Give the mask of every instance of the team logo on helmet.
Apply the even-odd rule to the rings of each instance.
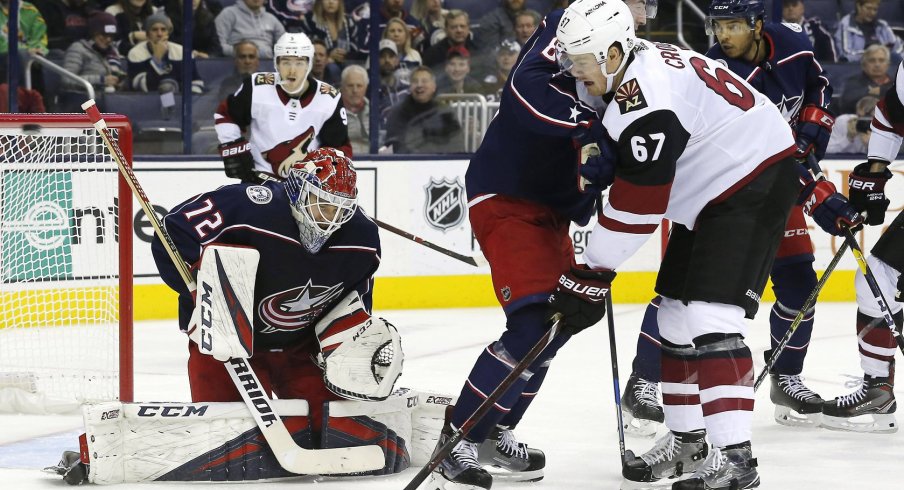
[[[636,79],[632,79],[622,84],[617,90],[614,97],[619,107],[621,113],[625,114],[631,111],[644,109],[648,106],[644,96]]]
[[[426,194],[425,219],[429,225],[442,231],[447,230],[460,224],[465,216],[464,188],[457,178],[453,181],[444,179],[437,181],[432,179],[425,189]]]
[[[254,185],[256,186],[250,186],[246,188],[246,193],[249,199],[256,204],[262,205],[271,202],[272,198],[272,192],[267,187]]]
[[[259,306],[259,315],[265,326],[260,332],[264,334],[300,330],[310,325],[322,316],[324,312],[343,292],[343,283],[330,286],[313,285],[310,278],[306,285],[273,294],[262,300]]]

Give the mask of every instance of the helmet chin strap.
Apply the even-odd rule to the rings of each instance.
[[[305,87],[306,78],[299,86],[298,90],[292,91],[288,90],[285,85],[286,81],[281,79],[280,84],[280,85],[285,92],[290,95],[296,95],[302,92]]]

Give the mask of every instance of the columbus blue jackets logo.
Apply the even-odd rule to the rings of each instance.
[[[453,181],[443,179],[439,181],[433,180],[425,187],[426,194],[425,219],[430,226],[443,231],[447,230],[460,224],[465,216],[464,188],[457,178]]]
[[[631,111],[643,109],[647,107],[647,103],[638,83],[636,79],[631,79],[620,86],[616,91],[614,99],[618,104],[621,113],[625,114]]]
[[[246,188],[246,193],[249,199],[256,204],[260,205],[269,203],[272,199],[272,193],[269,188],[263,186],[259,186],[250,186]]]
[[[313,285],[309,279],[306,285],[294,288],[271,295],[260,302],[259,307],[259,315],[265,326],[260,332],[264,334],[299,330],[308,326],[323,316],[326,308],[330,307],[343,291],[343,283],[330,286]]]

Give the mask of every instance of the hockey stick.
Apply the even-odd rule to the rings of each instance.
[[[857,242],[851,230],[847,226],[843,227],[845,241],[850,247],[872,293],[882,313],[883,318],[887,326],[891,331],[900,351],[904,354],[904,338],[895,323],[885,298],[871,270],[868,265],[861,248]]]
[[[807,311],[811,309],[823,287],[831,274],[848,248],[847,242],[841,244],[841,246],[837,252],[812,291],[797,314],[789,328],[781,340],[773,350],[763,369],[758,376],[754,385],[755,392],[762,383],[767,375],[774,365],[777,359],[788,343],[805,316]]]
[[[405,490],[416,490],[440,463],[483,417],[491,408],[508,390],[521,375],[536,359],[552,341],[558,333],[562,323],[560,314],[557,314],[553,323],[545,334],[528,352],[523,359],[513,366],[511,371],[478,407],[452,435],[446,443],[439,447],[428,462],[403,489]]]
[[[314,450],[302,448],[293,440],[285,425],[273,409],[272,404],[247,359],[230,359],[225,365],[238,390],[280,465],[289,472],[300,474],[323,474],[354,473],[378,470],[385,466],[385,458],[382,450],[378,445]],[[89,99],[82,106],[116,162],[120,173],[131,189],[186,285],[193,292],[196,288],[196,284],[187,265],[181,257],[171,238],[166,231],[123,154],[117,142],[112,136],[94,101]]]
[[[613,305],[610,291],[606,296],[606,300],[608,312],[607,318],[608,324],[610,347],[610,355],[612,367],[612,373],[618,429],[620,457],[621,457],[621,464],[623,467],[626,460],[626,450],[623,420],[621,405],[621,399],[617,352],[616,343]]]

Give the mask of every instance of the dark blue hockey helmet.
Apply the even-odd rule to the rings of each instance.
[[[736,19],[741,18],[746,19],[750,28],[753,29],[757,20],[764,20],[766,15],[766,8],[764,0],[713,0],[709,6],[708,13],[705,23],[706,27],[706,33],[710,35],[714,34],[715,30],[713,26],[716,20],[725,19]]]

